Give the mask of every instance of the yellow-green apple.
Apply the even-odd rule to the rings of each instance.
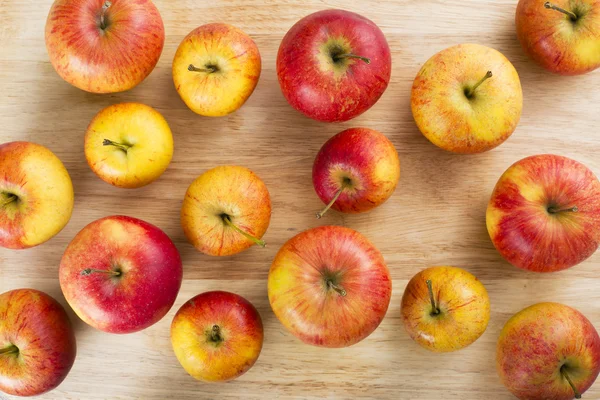
[[[323,226],[302,232],[285,243],[277,254],[271,266],[268,277],[268,296],[273,311],[282,324],[293,334],[305,343],[317,346],[336,348],[350,346],[366,338],[377,328],[385,316],[390,301],[392,284],[389,272],[382,255],[372,243],[361,234],[349,228],[337,226]]]
[[[395,147],[387,137],[377,131],[366,128],[352,128],[344,131],[334,136],[325,143],[317,155],[313,167],[313,185],[318,196],[327,205],[323,211],[316,214],[319,219],[330,208],[347,213],[357,213],[369,211],[385,202],[393,193],[397,185],[400,175],[400,162]]]
[[[518,4],[515,17],[517,34],[523,48],[536,62],[549,71],[563,75],[574,75],[583,74],[600,67],[600,3],[596,0],[520,0]]]
[[[181,98],[190,109],[200,115],[214,117],[227,115],[239,109],[248,99],[254,91],[261,73],[261,58],[257,45],[246,33],[231,25],[220,23],[213,23],[200,26],[187,35],[178,48],[173,61],[172,72],[175,87]]]
[[[162,19],[155,5],[149,0],[56,0],[51,7],[46,23],[45,34],[46,45],[50,60],[56,71],[65,81],[80,89],[94,93],[111,93],[124,91],[133,88],[145,79],[155,67],[162,52],[165,36]]]
[[[600,371],[600,338],[594,327],[586,317],[577,310],[559,303],[538,303],[523,310],[511,317],[502,330],[497,345],[496,363],[498,373],[505,386],[520,400],[569,400],[580,397],[595,381]]]
[[[495,247],[508,262],[517,267],[536,272],[551,272],[570,268],[591,256],[597,249],[600,243],[600,183],[592,171],[577,161],[557,155],[546,154],[528,157],[517,162],[506,170],[496,185],[488,205],[486,216],[487,229]]]
[[[221,291],[213,291],[200,294],[191,299],[182,306],[174,317],[171,327],[171,339],[174,351],[181,365],[193,378],[207,382],[216,382],[234,379],[247,372],[257,361],[263,345],[263,327],[261,318],[255,307],[248,301],[237,294]]]
[[[148,327],[160,320],[171,308],[178,294],[182,279],[182,263],[178,251],[167,235],[157,227],[138,219],[124,216],[110,216],[92,222],[79,232],[65,250],[59,269],[60,286],[68,303],[82,320],[93,327],[106,332],[115,333],[129,333],[138,331]]]
[[[265,248],[265,242],[261,239],[269,226],[271,215],[271,202],[269,193],[265,184],[258,176],[248,169],[240,166],[220,166],[207,171],[200,176],[189,186],[184,199],[181,211],[181,225],[188,240],[198,250],[203,253],[214,256],[223,256],[235,254],[243,251],[255,244]]]
[[[173,152],[173,139],[171,131],[166,121],[160,113],[151,107],[138,103],[123,103],[110,106],[100,111],[91,122],[85,135],[84,148],[87,161],[94,173],[104,181],[118,187],[125,188],[138,188],[146,185],[157,179],[167,168],[172,158]]]
[[[382,31],[370,20],[352,12],[341,10],[325,10],[308,15],[296,23],[286,34],[279,48],[277,59],[277,72],[282,92],[290,105],[307,116],[318,121],[331,122],[347,121],[365,112],[375,104],[387,88],[391,73],[391,56],[388,44]]]
[[[33,247],[45,242],[60,232],[69,221],[72,213],[74,202],[74,194],[71,179],[66,169],[58,157],[44,146],[29,142],[11,142],[0,145],[0,246],[12,249],[21,249]]]
[[[459,350],[472,344],[485,332],[490,318],[490,301],[484,285],[472,274],[462,269],[449,266],[436,266],[424,270],[416,274],[409,282],[402,297],[401,312],[404,325],[411,338],[426,349],[435,352],[449,352]]]
[[[457,153],[478,153],[490,150],[501,144],[514,132],[521,116],[523,101],[522,90],[518,74],[514,67],[506,57],[496,50],[485,46],[474,44],[463,44],[448,48],[436,54],[425,63],[415,78],[412,89],[411,106],[414,119],[418,127],[425,137],[437,146],[445,150]]]
[[[64,308],[49,295],[33,289],[18,289],[0,294],[0,391],[17,396],[36,396],[56,388],[66,377],[74,363],[76,355],[76,341],[73,329]]]

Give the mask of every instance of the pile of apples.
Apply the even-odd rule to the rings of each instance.
[[[391,299],[392,281],[382,253],[361,233],[341,226],[321,226],[298,234],[287,241],[276,255],[268,274],[268,296],[273,312],[285,327],[306,344],[330,347],[348,347],[368,337],[383,320]],[[68,245],[59,267],[59,283],[70,308],[90,326],[109,333],[131,333],[147,328],[165,316],[176,300],[182,281],[182,260],[172,241],[160,228],[128,216],[109,216],[88,224]],[[500,178],[492,194],[486,214],[487,230],[496,248],[509,263],[528,271],[549,272],[570,268],[592,255],[600,244],[600,182],[588,168],[574,160],[554,155],[535,155],[514,163]],[[348,121],[371,108],[388,87],[391,71],[391,53],[382,31],[372,21],[348,11],[328,10],[314,13],[297,22],[283,38],[276,61],[280,87],[290,105],[308,117],[323,122]],[[435,145],[458,154],[489,151],[509,138],[520,120],[523,98],[518,73],[502,53],[481,45],[463,44],[441,51],[425,63],[414,80],[410,104],[418,128]],[[66,82],[91,93],[112,93],[132,89],[150,74],[161,55],[165,37],[161,16],[150,0],[57,0],[50,10],[46,27],[46,44],[53,67]],[[579,399],[600,373],[600,337],[590,322],[578,311],[557,303],[539,303],[519,312],[507,322],[497,343],[497,370],[506,387],[520,399]],[[0,295],[0,391],[25,397],[54,389],[65,379],[76,358],[76,338],[64,308],[49,296],[32,289],[18,289]],[[172,347],[184,370],[201,381],[225,381],[242,375],[258,360],[264,337],[261,317],[253,305],[237,294],[218,291],[199,294],[180,307],[171,324]],[[35,143],[15,142],[0,145],[0,246],[12,249],[30,248],[48,241],[68,223],[73,209],[74,194],[70,176],[60,160],[48,149]],[[198,251],[211,256],[228,256],[265,243],[262,238],[269,226],[272,211],[269,191],[261,178],[242,166],[219,166],[203,173],[189,185],[181,210],[181,226],[188,240]],[[218,23],[200,26],[183,39],[173,60],[172,75],[177,92],[192,111],[206,117],[224,116],[239,109],[253,93],[261,73],[261,56],[252,38],[233,26]],[[485,286],[469,272],[449,265],[424,269],[410,280],[402,297],[401,314],[408,334],[420,345],[434,352],[457,351],[475,342],[486,329],[490,316],[490,301]],[[168,168],[173,154],[173,137],[166,119],[155,109],[137,102],[107,106],[92,120],[85,135],[85,157],[97,177],[119,188],[138,188],[154,181]],[[326,206],[316,216],[321,219],[329,209],[345,213],[364,213],[382,204],[393,194],[400,177],[400,161],[394,145],[380,132],[357,126],[329,138],[315,157],[312,178],[316,193]],[[526,52],[548,70],[564,75],[590,72],[600,66],[600,3],[595,0],[566,1],[520,0],[516,16],[517,34]]]

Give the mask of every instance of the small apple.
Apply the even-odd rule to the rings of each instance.
[[[47,50],[52,64],[57,73],[67,82],[80,89],[94,93],[111,93],[124,91],[133,88],[145,79],[155,67],[162,52],[165,36],[163,23],[158,10],[150,0],[56,0],[51,7],[46,23],[45,36]]]
[[[586,73],[600,67],[600,3],[596,0],[553,0],[552,2],[544,0],[520,0],[517,7],[515,20],[518,38],[524,50],[540,65],[551,72],[563,75],[577,75]]]
[[[318,153],[313,166],[313,183],[316,193],[324,203],[328,203],[325,209],[317,214],[318,219],[330,208],[346,213],[357,213],[369,211],[385,202],[393,193],[397,185],[400,175],[400,162],[395,147],[387,137],[375,130],[364,128],[353,128],[344,131],[334,136],[325,143]]]
[[[33,289],[18,289],[0,294],[0,391],[17,396],[33,396],[42,394],[55,388],[63,382],[74,364],[76,353],[76,341],[73,329],[64,308],[49,295]]]
[[[239,109],[248,99],[254,91],[261,73],[261,58],[257,45],[249,36],[239,29],[233,26],[221,23],[213,23],[198,27],[185,37],[177,50],[173,61],[172,72],[175,87],[181,98],[190,109],[196,113],[205,116],[215,117],[227,115]]]
[[[11,249],[22,249],[36,246],[49,240],[61,231],[70,220],[74,203],[74,195],[72,183],[69,174],[58,157],[44,146],[29,142],[11,142],[0,145],[0,214],[0,246]]]
[[[352,12],[341,10],[325,10],[308,15],[296,23],[287,33],[281,43],[277,58],[277,72],[282,92],[290,105],[310,118],[325,122],[338,122],[350,120],[365,112],[375,104],[387,88],[391,73],[391,53],[383,32],[370,20]]]
[[[359,233],[349,228],[337,226],[323,226],[305,231],[295,236],[282,246],[271,265],[268,277],[268,295],[271,306],[279,321],[293,334],[305,343],[317,346],[336,348],[350,346],[366,338],[379,326],[387,311],[391,296],[392,284],[389,271],[381,254],[372,243]]]
[[[181,222],[183,230],[189,242],[202,253],[214,256],[223,256],[236,254],[245,250],[255,244],[265,248],[265,242],[260,239],[265,233],[269,225],[271,216],[271,200],[266,186],[260,178],[247,168],[236,166],[220,166],[207,171],[200,176],[189,186],[184,199],[181,211]]]
[[[578,399],[595,381],[600,371],[600,338],[594,327],[585,316],[573,308],[557,303],[539,303],[526,308],[515,315],[509,320],[501,331],[497,346],[496,362],[498,374],[506,387],[520,400],[570,400],[574,397]]]
[[[196,379],[207,382],[217,382],[235,379],[248,371],[257,361],[263,345],[263,327],[261,318],[255,307],[244,298],[236,294],[220,291],[213,291],[200,294],[191,299],[182,306],[174,317],[171,327],[171,341],[177,358],[185,370]]]
[[[505,171],[496,185],[489,202],[486,214],[487,229],[494,246],[507,261],[516,267],[535,272],[553,272],[573,267],[591,256],[597,249],[600,243],[600,183],[592,171],[577,161],[561,156],[547,154],[528,157],[517,162]]]
[[[139,219],[123,216],[111,216],[94,221],[82,229],[71,242],[64,253],[59,269],[60,286],[68,303],[82,320],[96,329],[111,333],[131,333],[147,328],[161,319],[171,308],[180,289],[182,278],[182,263],[178,251],[167,235],[160,229]]]
[[[123,103],[110,106],[100,111],[91,122],[86,132],[84,145],[86,159],[92,170],[97,176],[106,182],[121,188],[138,188],[146,185],[157,179],[167,168],[172,158],[173,152],[173,139],[171,131],[166,121],[160,113],[147,105],[136,103]]]
[[[435,352],[449,352],[459,350],[472,344],[485,332],[490,318],[490,301],[484,285],[472,274],[462,269],[449,266],[438,266],[426,269],[416,274],[409,282],[402,297],[401,312],[404,325],[411,338],[426,349]]]
[[[462,44],[445,49],[432,57],[424,64],[414,81],[412,89],[411,102],[412,113],[418,127],[425,137],[437,146],[445,150],[457,153],[478,153],[490,150],[504,142],[515,130],[521,116],[523,101],[521,85],[517,71],[507,58],[499,52],[491,48],[475,44]]]

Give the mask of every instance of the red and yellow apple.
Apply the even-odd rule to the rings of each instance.
[[[220,291],[213,291],[200,294],[191,299],[182,306],[174,317],[171,327],[171,340],[176,357],[185,370],[196,379],[207,382],[216,382],[234,379],[247,372],[257,361],[263,345],[263,327],[261,318],[255,307],[244,298],[236,294]]]
[[[74,195],[72,183],[69,174],[58,157],[44,146],[29,142],[11,142],[0,145],[0,246],[12,249],[22,249],[36,246],[49,240],[61,231],[70,220],[74,203]]]
[[[516,267],[536,272],[551,272],[570,268],[590,257],[597,249],[600,243],[600,183],[592,171],[577,161],[557,155],[546,154],[528,157],[517,162],[505,171],[496,185],[488,205],[486,216],[487,229],[494,246],[507,261]]]
[[[277,254],[271,266],[268,277],[268,295],[271,306],[279,321],[293,334],[306,344],[336,348],[350,346],[366,338],[379,326],[387,311],[391,296],[392,284],[389,272],[382,255],[371,242],[359,233],[349,228],[337,226],[323,226],[302,232],[285,243]]]
[[[59,273],[60,286],[68,303],[82,320],[96,329],[111,333],[131,333],[147,328],[161,319],[171,308],[180,289],[182,278],[182,262],[177,249],[169,238],[161,229],[141,220],[124,216],[111,216],[94,221],[81,230],[67,247],[60,264]]]
[[[74,363],[76,355],[76,341],[73,329],[64,308],[49,295],[33,289],[18,289],[0,294],[0,391],[17,396],[36,396],[56,388],[65,379]]]

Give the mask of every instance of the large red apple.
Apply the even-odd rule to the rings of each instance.
[[[572,267],[590,257],[598,248],[600,241],[600,183],[592,171],[579,162],[560,156],[547,154],[528,157],[513,164],[500,178],[491,197],[486,214],[488,232],[496,248],[508,262],[520,268],[537,272],[552,272]]]
[[[305,343],[325,347],[344,347],[352,345],[364,339],[376,329],[384,318],[390,302],[392,284],[388,269],[381,254],[372,243],[359,233],[349,228],[337,226],[324,226],[305,231],[292,238],[280,249],[271,266],[268,278],[268,295],[271,306],[276,316],[287,329]]]
[[[167,235],[157,227],[138,219],[122,216],[111,216],[93,222],[80,231],[68,246],[61,261],[59,272],[60,284],[66,299],[77,315],[84,321],[95,328],[112,333],[129,333],[141,330],[159,321],[171,308],[177,296],[182,280],[182,263],[178,251]]]
[[[381,30],[370,20],[352,12],[340,10],[325,10],[309,15],[298,22],[287,32],[280,46],[277,59],[277,73],[282,91],[290,105],[307,116],[316,120],[327,122],[347,121],[361,114],[374,105],[384,92],[390,80],[391,68],[391,56],[389,47]]]

